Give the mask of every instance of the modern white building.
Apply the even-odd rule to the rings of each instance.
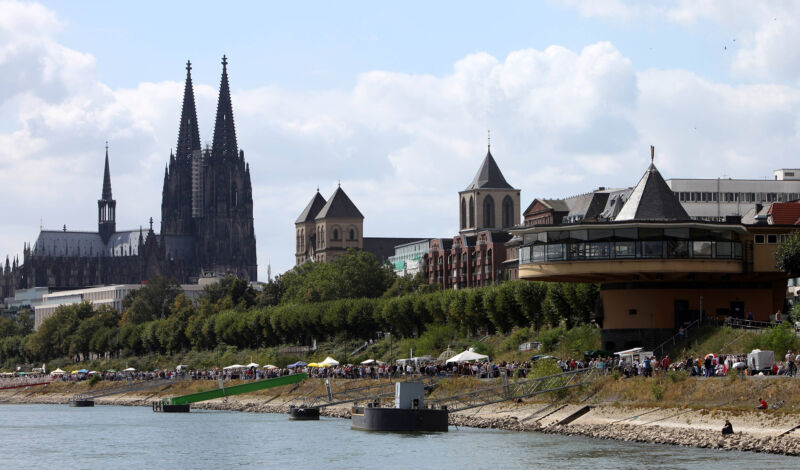
[[[774,179],[734,179],[728,178],[702,179],[675,178],[666,180],[667,184],[676,195],[687,212],[694,219],[714,221],[722,221],[729,216],[742,216],[759,205],[765,205],[774,202],[786,202],[800,199],[800,169],[780,169],[774,171]]]
[[[34,329],[38,329],[42,322],[56,311],[58,307],[87,301],[96,306],[103,305],[108,305],[120,312],[123,312],[122,301],[130,292],[143,288],[144,284],[123,284],[62,291],[44,294],[39,305],[32,305],[35,313],[34,322]],[[209,282],[199,284],[185,284],[180,286],[186,297],[193,302],[197,300],[203,289]]]
[[[426,239],[395,246],[394,251],[394,255],[389,257],[389,261],[397,276],[409,275],[413,276],[421,271],[425,254],[429,253],[430,239]]]

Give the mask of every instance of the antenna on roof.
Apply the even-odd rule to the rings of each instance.
[[[650,146],[651,154],[651,164],[653,163],[654,157],[654,146],[652,145]]]
[[[488,130],[487,131],[487,150],[490,150],[491,144],[491,133],[490,129]]]

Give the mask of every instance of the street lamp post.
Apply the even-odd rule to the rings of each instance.
[[[386,332],[385,335],[385,337],[389,340],[390,344],[390,354],[389,361],[391,365],[392,354],[393,356],[392,341],[392,336],[391,332]]]

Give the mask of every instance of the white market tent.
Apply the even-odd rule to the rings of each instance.
[[[66,373],[65,371],[60,369],[61,368],[57,368],[57,369],[51,372],[50,375],[54,375],[52,376],[59,375],[63,375]]]
[[[223,370],[230,370],[243,369],[248,367],[238,364],[232,364],[234,365],[230,365],[223,368]]]
[[[132,372],[136,371],[136,369],[132,367],[129,367],[125,369],[124,368],[123,372]]]
[[[262,367],[265,369],[274,369],[278,368],[276,366],[271,364],[268,364]]]
[[[260,365],[256,363],[252,362],[244,366],[247,368],[256,368],[260,367]]]
[[[375,364],[377,361],[374,359],[369,359],[367,360],[363,361],[359,364],[365,365],[368,365]]]
[[[487,355],[480,354],[475,352],[470,347],[470,349],[462,352],[452,357],[445,362],[448,363],[458,363],[472,361],[476,361],[481,360],[488,359]]]
[[[319,364],[324,367],[331,366],[338,366],[340,363],[331,357],[329,355],[325,360],[320,363]]]

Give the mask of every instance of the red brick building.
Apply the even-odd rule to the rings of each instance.
[[[459,192],[460,233],[451,239],[446,238],[432,239],[424,264],[429,283],[438,284],[443,288],[461,288],[483,286],[509,278],[509,274],[516,276],[517,259],[508,259],[507,255],[517,253],[518,247],[505,247],[512,237],[507,229],[520,224],[520,191],[507,183],[489,150],[471,184],[463,191]]]

